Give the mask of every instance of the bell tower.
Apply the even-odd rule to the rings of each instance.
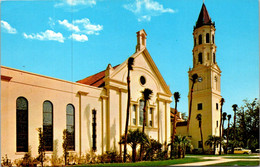
[[[220,116],[220,106],[221,94],[220,85],[221,71],[217,64],[216,57],[216,50],[217,48],[215,42],[215,23],[211,21],[211,19],[204,3],[203,4],[199,16],[193,31],[194,46],[192,51],[193,55],[193,67],[189,69],[188,73],[189,75],[189,91],[188,98],[190,103],[190,91],[192,83],[191,79],[193,74],[197,74],[198,78],[195,83],[194,86],[192,98],[192,105],[190,118],[189,135],[191,138],[193,146],[198,149],[202,148],[202,143],[205,150],[209,148],[204,144],[210,134],[211,135],[219,136]],[[202,126],[201,124],[203,139],[203,143],[202,142],[200,133],[199,122],[196,118],[197,114],[201,114]]]

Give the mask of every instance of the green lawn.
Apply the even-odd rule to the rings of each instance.
[[[182,159],[167,160],[157,161],[147,161],[132,163],[113,163],[97,164],[91,164],[75,165],[78,166],[165,166],[177,164],[190,163],[194,162],[209,161],[209,160],[197,158],[187,158],[189,157]]]
[[[209,165],[210,166],[259,166],[259,161],[237,161],[233,162],[221,163]]]

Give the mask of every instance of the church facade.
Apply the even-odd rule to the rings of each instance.
[[[62,145],[63,141],[63,130],[67,129],[69,133],[69,143],[70,152],[80,155],[84,155],[94,149],[98,155],[112,150],[122,153],[123,147],[119,144],[120,138],[124,133],[126,119],[127,97],[127,60],[121,64],[113,67],[109,64],[105,70],[76,82],[71,82],[6,67],[1,66],[1,133],[2,157],[6,154],[12,160],[23,157],[24,154],[30,150],[35,158],[38,154],[38,148],[39,142],[37,129],[42,127],[46,142],[46,155],[51,156],[55,150],[59,158],[63,153]],[[146,47],[146,32],[143,30],[137,32],[137,40],[136,51],[132,56],[134,59],[134,65],[131,74],[131,99],[129,129],[141,128],[143,124],[143,109],[144,103],[141,92],[146,88],[150,88],[153,92],[152,96],[148,103],[146,115],[146,124],[145,133],[150,137],[157,140],[162,143],[169,143],[171,133],[170,114],[171,92],[151,57]]]
[[[63,132],[65,128],[69,133],[69,146],[70,152],[82,156],[94,149],[98,155],[113,150],[119,153],[123,153],[123,146],[119,144],[120,138],[124,133],[126,119],[127,97],[127,60],[121,64],[116,66],[108,65],[105,70],[76,82],[71,82],[28,72],[3,66],[1,66],[1,157],[8,155],[8,158],[12,160],[22,158],[26,152],[30,151],[35,158],[38,154],[38,147],[39,143],[38,134],[38,129],[41,128],[46,141],[46,155],[50,157],[55,153],[60,157],[63,153],[62,145],[63,141]],[[219,136],[220,114],[220,102],[221,96],[220,83],[221,71],[216,62],[215,25],[211,20],[205,5],[203,4],[200,14],[193,31],[194,45],[193,51],[193,67],[188,71],[189,77],[189,88],[190,92],[192,83],[190,79],[193,74],[198,74],[198,79],[194,85],[189,131],[187,127],[187,122],[181,122],[177,123],[177,134],[188,136],[192,142],[193,148],[200,148],[202,144],[198,120],[195,118],[200,113],[202,117],[202,126],[204,143],[209,135],[214,135]],[[134,65],[130,75],[131,79],[131,95],[130,110],[129,129],[134,129],[141,128],[143,124],[143,109],[144,103],[141,92],[146,88],[150,88],[153,92],[152,96],[148,103],[146,115],[146,124],[145,133],[150,137],[162,143],[170,144],[171,128],[171,111],[170,104],[172,101],[172,94],[155,63],[151,57],[146,47],[146,32],[142,30],[137,32],[137,41],[135,53],[130,57],[134,57]],[[188,105],[190,101],[190,93],[189,91]]]

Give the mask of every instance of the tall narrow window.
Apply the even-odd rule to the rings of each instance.
[[[17,152],[28,152],[28,103],[27,99],[23,97],[18,97],[16,101],[16,141],[17,149],[16,147]]]
[[[97,147],[96,146],[96,111],[94,108],[92,111],[93,119],[93,121],[92,126],[93,128],[92,132],[93,130],[92,134],[93,133],[92,137],[93,139],[93,146],[92,147],[93,151],[96,151]]]
[[[216,110],[218,110],[218,103],[216,103]]]
[[[199,44],[202,44],[202,35],[199,35]]]
[[[68,146],[69,150],[75,150],[75,110],[73,105],[72,104],[68,104],[66,108],[66,128],[68,132]]]
[[[145,101],[141,100],[139,102],[139,125],[143,125],[143,114],[144,102]]]
[[[198,148],[202,148],[202,141],[198,141]]]
[[[213,62],[215,65],[216,61],[216,57],[214,52],[213,54]]]
[[[212,35],[212,39],[213,45],[215,43],[214,39],[214,35]]]
[[[132,121],[133,125],[136,125],[136,105],[133,105],[132,117]]]
[[[196,46],[196,38],[194,38],[194,46]]]
[[[198,61],[201,65],[203,62],[202,53],[199,53],[198,57]]]
[[[43,106],[43,136],[45,143],[45,147],[46,151],[53,151],[53,106],[51,102],[49,101],[44,101]]]
[[[208,32],[206,35],[206,43],[209,43],[210,41],[210,36]]]
[[[152,127],[153,125],[153,120],[152,122],[153,118],[152,120],[153,112],[153,108],[150,108],[149,117],[148,115],[149,121],[149,126]]]
[[[198,103],[197,108],[198,110],[202,110],[202,103]]]

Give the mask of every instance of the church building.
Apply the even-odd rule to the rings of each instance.
[[[65,128],[69,133],[69,148],[70,152],[81,156],[93,150],[98,154],[113,150],[119,153],[123,153],[123,145],[119,144],[120,138],[124,133],[126,120],[127,98],[127,59],[123,63],[115,66],[108,64],[107,68],[100,72],[76,82],[72,82],[11,68],[5,66],[1,66],[1,157],[7,154],[9,159],[14,160],[22,157],[30,150],[33,157],[38,156],[38,147],[39,143],[38,134],[38,129],[41,128],[45,137],[46,145],[46,155],[50,157],[55,153],[60,157],[63,155],[62,142],[63,144],[63,132]],[[189,69],[188,73],[189,81],[189,92],[192,84],[190,78],[195,72],[198,76],[197,82],[194,84],[189,131],[187,127],[187,122],[177,122],[177,134],[189,136],[192,142],[194,148],[200,148],[202,144],[198,120],[196,118],[197,114],[201,114],[202,118],[202,126],[204,143],[209,135],[219,135],[220,115],[220,83],[221,71],[217,64],[216,57],[215,32],[215,24],[211,19],[203,2],[199,16],[193,31],[194,47],[192,51],[193,55],[193,68]],[[134,64],[130,76],[131,95],[130,110],[129,129],[134,129],[141,128],[143,124],[143,111],[144,103],[141,92],[146,88],[152,89],[153,93],[148,103],[146,115],[146,124],[145,133],[150,137],[162,143],[170,144],[171,128],[171,110],[170,105],[172,101],[172,93],[169,88],[152,58],[149,53],[146,46],[146,39],[147,35],[144,29],[137,32],[137,41],[135,53],[130,56],[134,58]],[[190,92],[188,98],[190,103]],[[132,151],[128,149],[129,153]]]
[[[92,150],[99,154],[114,150],[118,152],[122,152],[124,146],[119,145],[120,137],[124,134],[126,118],[127,98],[127,60],[121,64],[113,67],[109,64],[105,70],[76,82],[71,82],[45,76],[15,69],[3,66],[1,68],[1,135],[2,157],[6,154],[12,160],[23,157],[30,147],[32,156],[36,157],[38,154],[38,148],[39,142],[37,129],[42,127],[46,142],[47,155],[51,156],[55,149],[59,157],[62,156],[63,130],[67,129],[69,133],[69,143],[70,152],[80,155],[84,155]],[[129,129],[141,128],[143,124],[143,111],[144,103],[141,92],[146,88],[150,88],[153,92],[152,96],[148,103],[146,115],[146,124],[145,133],[150,137],[157,140],[162,143],[169,143],[171,133],[170,114],[171,92],[151,57],[146,47],[146,32],[143,30],[137,32],[137,40],[136,51],[132,56],[134,59],[134,65],[131,74],[131,99]]]

